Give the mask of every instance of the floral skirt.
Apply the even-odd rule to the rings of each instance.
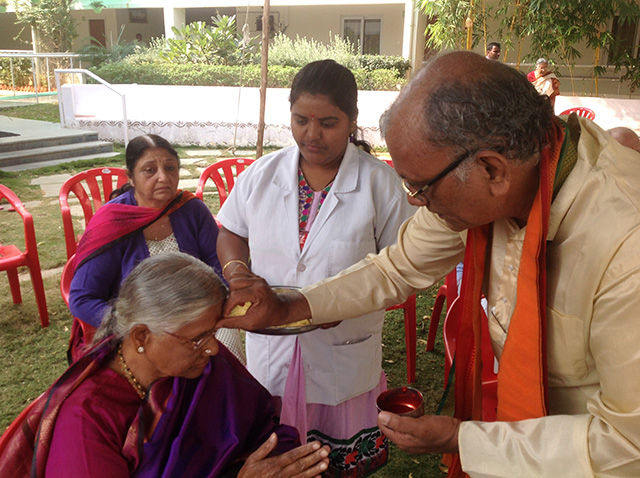
[[[365,477],[373,473],[387,463],[389,451],[388,441],[377,426],[376,427],[364,430],[350,439],[344,440],[338,440],[328,436],[316,430],[309,431],[307,437],[309,441],[317,440],[331,447],[329,468],[322,476],[326,478],[346,478]]]
[[[377,426],[377,415],[376,400],[379,394],[387,389],[386,375],[382,371],[379,384],[370,391],[348,400],[336,406],[317,404],[307,404],[304,408],[306,412],[305,426],[297,426],[298,429],[307,430],[307,442],[315,440],[330,446],[330,465],[322,477],[341,478],[355,478],[368,476],[387,463],[389,452],[388,440]],[[281,410],[282,402],[280,397],[276,397],[276,409]],[[283,415],[283,423],[296,426],[295,421],[286,420]]]

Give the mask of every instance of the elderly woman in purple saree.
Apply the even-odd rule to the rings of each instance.
[[[297,430],[278,423],[271,396],[246,370],[230,352],[215,340],[215,324],[221,313],[226,291],[213,269],[191,256],[179,252],[150,257],[140,264],[124,282],[119,296],[98,332],[99,343],[87,354],[72,365],[0,439],[0,476],[57,478],[92,477],[176,478],[181,477],[317,477],[327,466],[328,449],[316,443],[299,446]]]

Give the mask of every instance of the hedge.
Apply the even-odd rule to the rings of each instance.
[[[195,64],[180,64],[160,62],[152,63],[135,63],[124,61],[113,63],[106,63],[90,69],[97,75],[109,83],[120,84],[188,85],[203,86],[240,86],[241,70],[242,72],[242,86],[255,87],[260,87],[261,70],[259,65],[234,66]],[[357,69],[353,71],[359,90],[397,90],[407,81],[397,77],[397,70],[375,70]],[[274,65],[269,67],[268,87],[283,88],[288,88],[299,68],[287,66]]]

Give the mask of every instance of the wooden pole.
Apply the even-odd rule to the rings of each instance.
[[[261,52],[262,56],[261,65],[260,102],[260,108],[258,129],[256,149],[256,158],[260,158],[263,153],[263,147],[265,123],[264,119],[265,115],[266,96],[268,73],[268,55],[269,33],[269,28],[270,24],[269,20],[270,14],[270,0],[265,0],[264,5],[262,21],[262,43]]]

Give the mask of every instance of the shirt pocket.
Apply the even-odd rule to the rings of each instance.
[[[327,267],[328,277],[338,273],[362,259],[368,254],[377,252],[376,243],[375,239],[372,234],[371,237],[363,238],[359,240],[347,240],[333,239],[331,241],[327,256]]]
[[[353,343],[336,345],[332,345],[332,354],[335,367],[335,403],[338,404],[369,391],[377,385],[380,379],[381,347],[375,345],[375,333],[360,341]]]
[[[586,356],[584,321],[576,316],[566,315],[554,309],[548,309],[549,313],[547,320],[547,346],[548,368],[551,380],[556,379],[563,384],[575,384],[586,378],[588,371]]]

